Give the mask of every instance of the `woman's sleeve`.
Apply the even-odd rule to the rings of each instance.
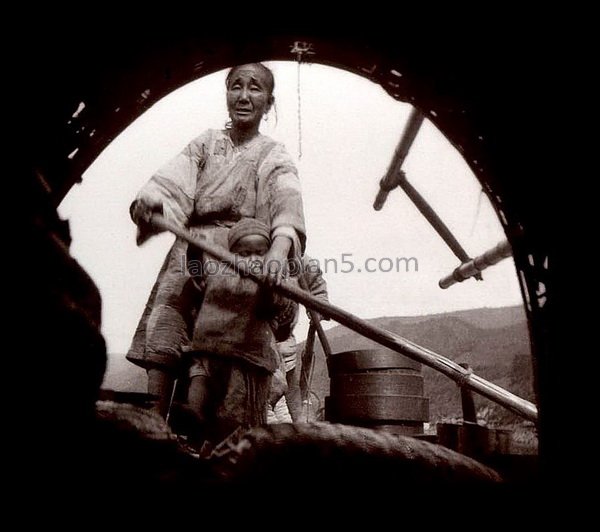
[[[144,200],[150,204],[161,204],[164,217],[169,220],[183,226],[187,223],[193,211],[198,174],[203,164],[205,157],[208,132],[192,141],[177,155],[155,173],[139,192],[135,201]]]
[[[297,170],[290,157],[283,146],[277,142],[271,150],[261,165],[259,175],[266,175],[267,193],[267,206],[272,238],[281,235],[289,237],[292,241],[291,256],[299,258],[304,252],[306,241],[306,236],[302,196],[300,183]]]

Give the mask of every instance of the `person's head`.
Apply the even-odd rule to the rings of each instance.
[[[261,119],[270,109],[273,104],[274,77],[270,69],[260,63],[252,63],[233,67],[229,72],[226,79],[227,97],[227,107],[233,128],[242,130],[253,129],[258,129]]]
[[[243,218],[230,228],[228,236],[228,243],[230,251],[244,257],[257,256],[264,256],[269,249],[271,244],[269,227],[264,223],[258,220],[251,218]]]

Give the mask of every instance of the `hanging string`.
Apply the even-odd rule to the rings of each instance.
[[[291,47],[291,53],[295,54],[298,65],[297,70],[297,106],[298,128],[298,158],[302,158],[302,132],[301,109],[301,64],[305,57],[316,54],[311,43],[299,41],[295,41]]]
[[[301,67],[301,63],[302,62],[298,61],[297,66],[297,108],[298,130],[298,159],[301,159],[302,155],[302,133],[301,110],[301,81],[300,77]]]

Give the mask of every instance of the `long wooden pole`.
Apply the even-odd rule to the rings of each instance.
[[[424,120],[424,116],[414,107],[410,114],[385,176],[380,180],[380,189],[377,195],[373,206],[376,211],[381,210],[390,191],[399,186],[401,187],[417,208],[462,263],[468,262],[470,258],[450,230],[424,198],[408,181],[402,167],[404,162]],[[473,276],[479,280],[483,279],[477,271]]]
[[[320,322],[318,315],[314,310],[308,308],[308,312],[310,316],[311,320],[311,324],[313,325],[318,336],[323,349],[324,353],[327,359],[332,353],[331,348],[328,340]],[[309,290],[304,276],[301,273],[299,276],[299,285],[305,292],[309,292]]]
[[[315,297],[287,281],[271,288],[277,292],[282,294],[372,340],[442,373],[462,386],[465,386],[529,420],[537,422],[538,411],[535,405],[490,382],[463,368],[452,360],[414,343],[398,335],[380,328],[342,309]],[[267,285],[264,276],[255,274],[246,269],[244,263],[240,263],[239,258],[220,246],[214,245],[203,239],[194,237],[185,229],[157,214],[153,214],[150,220],[153,225],[162,230],[167,230],[237,270],[240,274],[248,277],[262,285]]]

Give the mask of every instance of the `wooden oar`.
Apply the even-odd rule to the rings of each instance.
[[[271,288],[277,292],[319,313],[376,342],[438,371],[458,383],[501,405],[526,419],[537,422],[538,416],[537,407],[533,404],[467,370],[452,360],[414,343],[398,335],[380,328],[342,309],[315,297],[293,284],[285,280]],[[262,285],[268,285],[265,277],[251,272],[229,251],[202,238],[195,238],[185,229],[157,214],[153,214],[150,219],[151,223],[159,229],[167,230],[186,241],[225,263],[233,269]]]

